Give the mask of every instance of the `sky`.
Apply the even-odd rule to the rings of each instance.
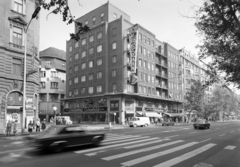
[[[201,6],[204,0],[110,0],[109,2],[116,6],[123,11],[128,14],[131,18],[131,22],[134,24],[138,23],[139,24],[150,31],[155,34],[157,39],[161,41],[166,42],[178,49],[184,48],[189,51],[193,54],[197,56],[198,51],[195,47],[200,43],[201,38],[197,35],[196,31],[196,27],[194,25],[196,19],[184,17],[185,16],[194,16],[194,10],[191,8],[194,6]],[[54,47],[66,51],[66,41],[70,39],[69,33],[73,33],[74,29],[74,24],[66,25],[66,23],[62,21],[61,15],[56,15],[52,14],[48,15],[49,11],[41,10],[40,17],[40,51],[41,51],[50,47]],[[77,18],[104,4],[109,1],[105,0],[69,0],[69,4],[72,14]]]

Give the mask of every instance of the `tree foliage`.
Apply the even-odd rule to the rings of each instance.
[[[185,103],[185,109],[189,111],[190,113],[194,110],[198,112],[198,115],[201,115],[201,111],[202,113],[204,109],[203,107],[204,93],[204,88],[202,84],[199,80],[193,80],[193,84],[191,85],[190,90],[186,92],[185,97],[184,97],[186,102]]]
[[[212,60],[210,65],[213,72],[216,69],[221,72],[225,72],[226,76],[225,79],[228,81],[237,83],[240,87],[240,0],[208,0],[204,2],[203,6],[198,9],[196,13],[197,15],[197,19],[195,24],[200,34],[203,38],[203,43],[197,47],[201,48],[200,49],[200,59],[209,58],[209,56]],[[211,79],[215,79],[213,76]]]
[[[62,15],[62,21],[65,22],[67,23],[65,24],[70,24],[74,23],[76,27],[77,30],[76,33],[72,33],[70,34],[70,38],[76,40],[77,42],[80,38],[80,34],[84,34],[84,33],[89,31],[89,27],[75,20],[75,16],[72,15],[69,5],[69,1],[67,0],[35,0],[36,6],[39,6],[51,12],[47,15],[52,14],[58,14]]]

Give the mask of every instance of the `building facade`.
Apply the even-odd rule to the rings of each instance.
[[[17,120],[19,125],[18,127],[21,128],[21,125],[26,126],[29,121],[34,119],[38,117],[38,104],[39,82],[39,72],[38,74],[39,58],[38,52],[39,44],[39,37],[40,19],[37,17],[33,19],[28,29],[27,36],[27,68],[26,99],[26,116],[27,117],[23,118],[23,113],[22,109],[23,103],[23,86],[24,54],[25,36],[24,31],[28,23],[29,22],[36,7],[35,1],[25,0],[0,0],[0,72],[0,101],[1,105],[0,118],[0,131],[5,130],[5,126],[7,121],[9,120],[13,121]],[[26,123],[23,125],[23,119]]]
[[[77,21],[84,23],[90,27],[90,31],[81,35],[79,41],[75,41],[71,40],[66,42],[66,69],[67,73],[66,94],[66,99],[62,100],[65,104],[64,109],[64,115],[69,115],[74,122],[114,122],[124,124],[128,118],[137,115],[145,115],[149,117],[153,120],[162,116],[163,111],[169,110],[181,102],[180,90],[175,89],[171,89],[172,97],[169,96],[169,61],[177,63],[179,60],[172,58],[168,59],[168,50],[178,56],[178,51],[172,47],[156,39],[155,35],[140,25],[131,23],[128,15],[110,3],[107,3],[77,19]],[[171,78],[172,83],[179,83],[179,80]],[[175,75],[177,69],[171,70]]]
[[[65,98],[66,76],[66,55],[65,51],[50,47],[42,51],[40,51],[40,81],[39,102],[39,116],[42,121],[45,117],[48,122],[50,118],[50,117],[54,117],[54,115],[58,115],[62,113],[63,111],[63,107],[61,104],[60,100]],[[54,111],[53,107],[57,107],[57,111]]]

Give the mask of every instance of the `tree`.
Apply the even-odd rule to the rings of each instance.
[[[204,97],[204,92],[205,90],[202,84],[199,80],[192,80],[193,84],[191,85],[190,90],[186,92],[185,97],[184,97],[186,102],[185,103],[185,109],[189,111],[189,117],[190,119],[190,115],[194,110],[197,111],[198,115],[199,116],[203,115],[200,113],[204,111],[203,103]]]
[[[195,25],[203,39],[203,43],[197,47],[201,48],[199,53],[200,59],[211,58],[212,62],[210,63],[212,74],[216,73],[215,68],[220,72],[224,72],[226,75],[225,77],[226,81],[233,82],[237,83],[240,87],[240,0],[209,0],[204,2],[203,6],[198,9],[196,13],[197,17]],[[215,77],[211,77],[211,79],[215,79]]]
[[[76,27],[77,31],[76,33],[72,33],[70,34],[70,38],[76,40],[77,42],[80,38],[80,35],[85,33],[89,31],[89,27],[85,25],[83,27],[83,24],[75,20],[75,16],[72,15],[71,12],[69,5],[68,0],[35,0],[36,6],[39,6],[45,9],[45,10],[49,10],[51,12],[48,14],[58,14],[62,15],[62,21],[68,23],[66,24],[70,24],[74,23]]]

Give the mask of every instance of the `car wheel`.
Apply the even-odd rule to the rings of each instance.
[[[146,127],[149,125],[146,123],[145,126]]]
[[[51,149],[54,153],[58,153],[64,151],[65,147],[65,144],[61,143],[60,143],[57,145],[52,147]]]

